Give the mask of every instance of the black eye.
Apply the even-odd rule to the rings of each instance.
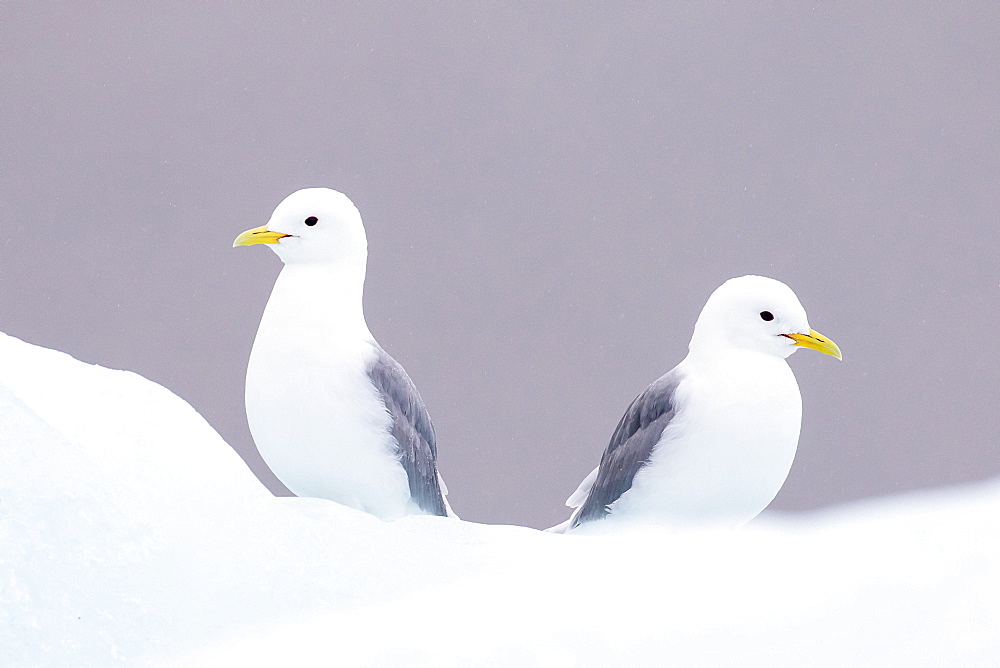
[[[771,321],[775,318],[774,317],[772,313],[768,311],[763,311],[759,314],[761,318],[761,319],[765,321]]]
[[[307,218],[304,221],[307,226],[315,226],[318,222],[318,218],[314,216],[311,216]]]

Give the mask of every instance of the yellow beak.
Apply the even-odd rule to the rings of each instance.
[[[240,246],[246,246],[258,244],[270,244],[277,243],[282,238],[292,236],[282,233],[269,231],[266,225],[245,231],[238,236],[233,243],[233,247]]]
[[[797,346],[813,349],[825,354],[833,356],[839,360],[842,360],[842,355],[840,350],[836,343],[814,330],[810,330],[810,334],[785,334],[784,336],[792,339]]]

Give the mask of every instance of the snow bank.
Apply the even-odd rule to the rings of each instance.
[[[163,388],[132,373],[102,369],[0,334],[0,663],[12,665],[164,664],[173,665],[568,665],[981,665],[1000,661],[1000,487],[996,483],[757,523],[741,531],[673,533],[652,529],[609,535],[561,536],[515,527],[477,525],[443,518],[417,517],[387,523],[326,501],[272,498],[236,455],[191,407]]]

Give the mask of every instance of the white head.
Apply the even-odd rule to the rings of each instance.
[[[367,240],[359,211],[345,194],[327,188],[310,188],[297,191],[288,196],[276,207],[267,225],[242,232],[232,245],[268,244],[285,264],[310,263],[336,263],[344,261],[360,262],[363,267],[367,260]]]
[[[689,347],[692,351],[713,347],[724,346],[766,353],[786,358],[799,347],[808,347],[841,359],[840,349],[833,342],[810,328],[805,311],[793,291],[782,282],[765,277],[749,275],[728,280],[713,292],[698,318]]]

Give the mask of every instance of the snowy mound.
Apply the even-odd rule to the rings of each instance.
[[[412,517],[389,523],[321,500],[273,498],[193,408],[163,388],[131,373],[104,369],[0,335],[0,643],[4,665],[90,665],[160,663],[174,665],[860,665],[983,665],[1000,661],[1000,488],[996,484],[864,505],[792,520],[758,522],[741,531],[680,534],[649,530],[613,535],[553,535],[516,527],[484,526],[444,518]]]

